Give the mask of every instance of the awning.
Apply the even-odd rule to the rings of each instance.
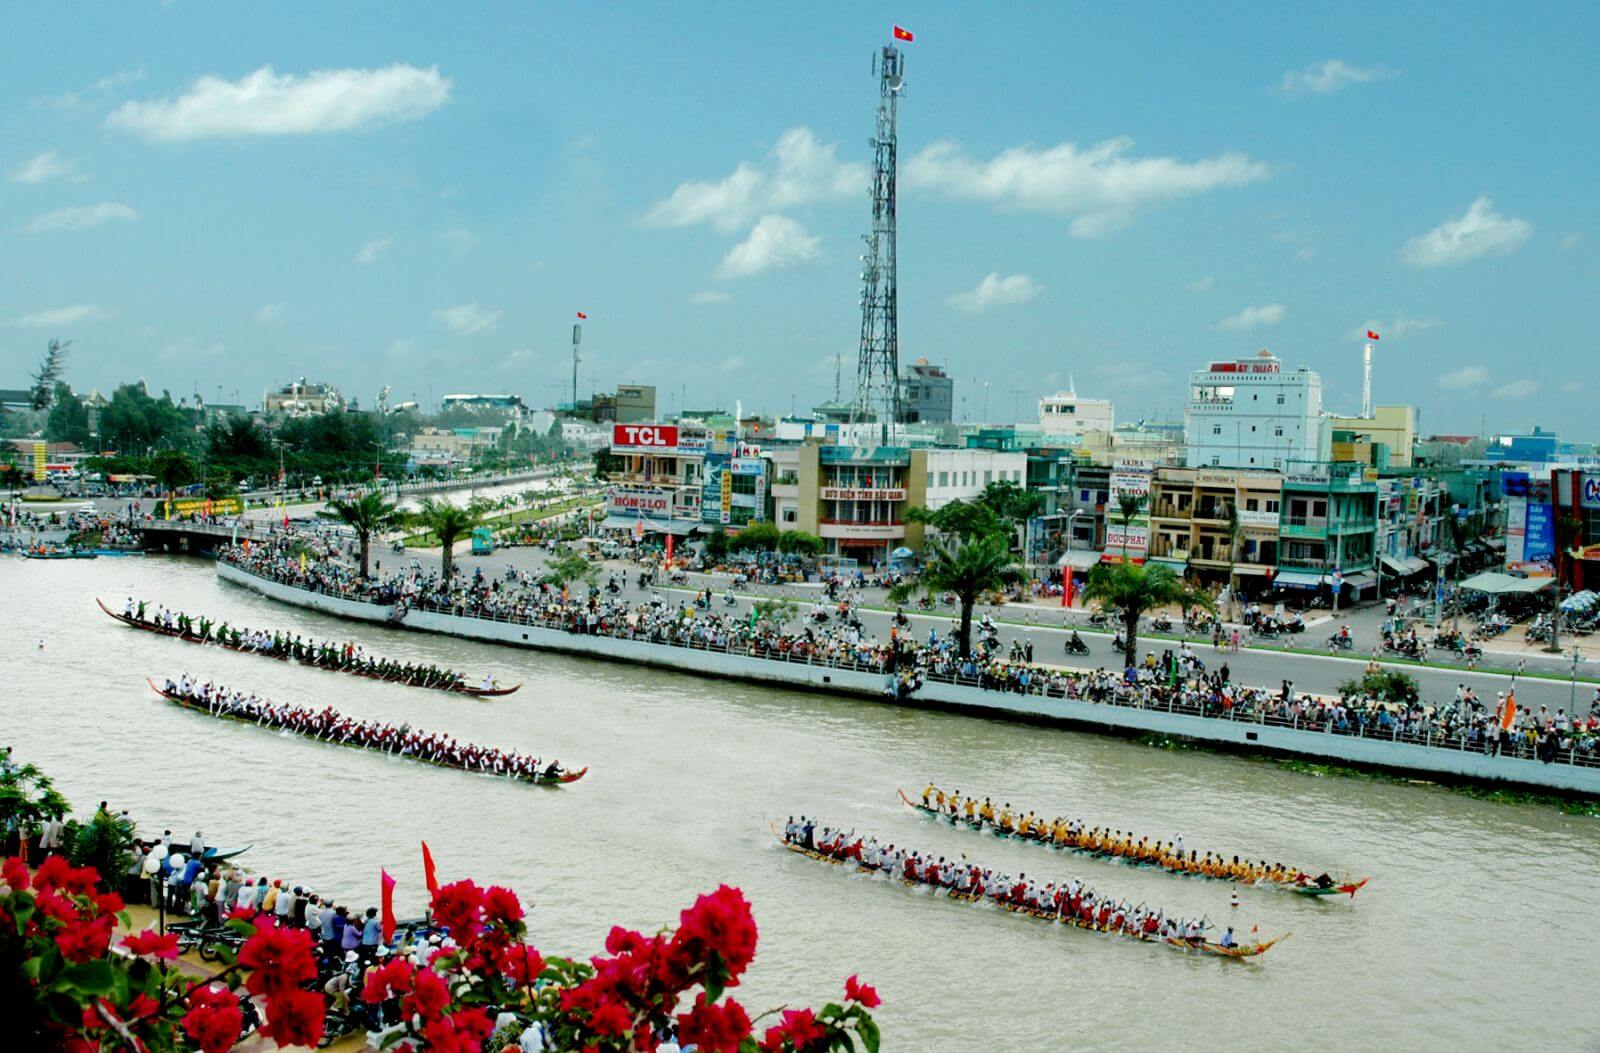
[[[1237,564],[1233,569],[1235,574],[1240,575],[1267,575],[1273,572],[1276,568],[1268,566],[1249,564]]]
[[[1506,594],[1529,594],[1539,592],[1550,586],[1554,579],[1550,578],[1522,578],[1498,572],[1484,572],[1467,579],[1459,584],[1462,589],[1497,595]]]
[[[1100,553],[1090,550],[1067,550],[1057,561],[1057,567],[1070,567],[1076,569],[1089,569],[1100,562]]]
[[[1114,549],[1108,549],[1100,553],[1098,562],[1110,564],[1118,564],[1125,561],[1131,564],[1141,564],[1145,561],[1145,557],[1130,552],[1125,556],[1120,546]]]
[[[1181,574],[1187,570],[1187,561],[1183,560],[1164,557],[1152,557],[1147,561],[1152,564],[1158,564],[1163,565]]]
[[[1325,576],[1319,572],[1309,572],[1290,570],[1279,570],[1273,581],[1273,586],[1278,587],[1309,588],[1319,588],[1323,582]]]
[[[1409,556],[1392,556],[1384,554],[1380,556],[1381,563],[1394,574],[1401,576],[1407,576],[1425,571],[1431,568],[1425,560]]]
[[[1343,579],[1344,585],[1355,591],[1359,591],[1372,586],[1376,583],[1376,576],[1372,573],[1363,571],[1345,575]]]
[[[1429,555],[1428,559],[1441,568],[1447,567],[1457,559],[1456,555],[1446,552],[1437,552]]]
[[[659,520],[647,518],[638,519],[624,515],[610,515],[600,523],[600,529],[634,531],[636,523],[641,524],[643,533],[671,534],[677,536],[686,536],[695,532],[701,526],[698,522],[687,520]]]

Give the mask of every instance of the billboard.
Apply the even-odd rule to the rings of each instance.
[[[1111,555],[1122,555],[1125,547],[1129,560],[1144,559],[1147,550],[1149,533],[1147,524],[1136,520],[1126,526],[1120,523],[1108,523],[1105,534],[1104,552]]]
[[[638,516],[646,518],[668,518],[672,517],[673,490],[665,488],[619,487],[611,490],[607,496],[608,514],[624,516]]]
[[[1555,559],[1554,517],[1551,505],[1529,500],[1526,505],[1525,529],[1523,539],[1523,560],[1527,562],[1547,562]]]
[[[42,442],[35,442],[32,447],[32,457],[33,461],[32,474],[35,482],[44,482],[47,476],[47,445]]]
[[[186,498],[158,501],[155,513],[159,518],[174,519],[190,518],[195,516],[234,515],[242,514],[244,510],[243,498],[236,496],[229,496],[215,499],[202,497]]]
[[[642,424],[619,424],[614,424],[611,446],[614,451],[659,452],[663,453],[676,452],[679,446],[679,428],[674,425]]]

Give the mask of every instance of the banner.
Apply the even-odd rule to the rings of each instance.
[[[35,442],[32,447],[33,463],[33,478],[35,482],[44,482],[47,477],[47,447],[45,443]]]
[[[237,496],[218,498],[182,498],[163,500],[157,503],[156,516],[168,519],[218,515],[222,516],[239,515],[244,511],[244,503],[242,498]]]

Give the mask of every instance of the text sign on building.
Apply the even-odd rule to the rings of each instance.
[[[1279,372],[1279,364],[1275,362],[1243,361],[1245,362],[1214,362],[1210,364],[1209,371],[1213,373],[1256,374],[1275,374]]]
[[[674,490],[658,488],[618,488],[610,491],[607,498],[608,510],[611,514],[652,518],[669,518],[671,512]]]
[[[640,424],[613,424],[612,450],[675,451],[679,444],[678,428],[674,425]]]
[[[1582,479],[1580,490],[1581,507],[1588,509],[1600,509],[1600,476],[1590,475],[1585,475]]]
[[[1106,526],[1104,552],[1121,556],[1125,548],[1129,559],[1144,557],[1148,546],[1148,526],[1136,522],[1125,526],[1120,523],[1111,523]]]
[[[902,488],[858,488],[822,487],[819,492],[822,500],[857,500],[902,501],[906,499],[906,491]]]
[[[1279,525],[1279,514],[1274,512],[1244,510],[1240,509],[1237,513],[1239,523],[1244,527],[1276,530]]]

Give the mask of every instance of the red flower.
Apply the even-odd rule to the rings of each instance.
[[[236,1042],[243,1025],[243,1016],[235,998],[230,992],[205,985],[198,985],[190,992],[189,1007],[181,1022],[184,1031],[200,1048],[203,1053],[226,1053]]]
[[[417,1014],[428,1020],[437,1019],[450,1003],[450,990],[444,979],[430,969],[416,972],[410,993],[402,1003],[402,1009],[407,1016]],[[370,1002],[383,1001],[382,997],[370,998],[364,990],[363,999]]]
[[[69,921],[62,930],[55,935],[54,939],[64,958],[75,963],[81,963],[103,957],[109,948],[115,918],[108,915],[85,921]]]
[[[126,937],[121,945],[135,955],[150,955],[162,960],[175,960],[178,956],[178,934],[172,933],[162,936],[154,930],[146,930]]]
[[[499,886],[491,886],[484,895],[483,904],[484,920],[490,924],[507,924],[521,920],[524,916],[524,910],[515,892]]]
[[[525,986],[531,984],[543,971],[546,963],[542,955],[535,949],[525,944],[517,943],[503,949],[497,956],[497,966],[513,986]]]
[[[155,1014],[161,1007],[158,1001],[145,994],[138,994],[130,1004],[127,1015],[128,1020],[138,1020]]]
[[[739,978],[754,956],[757,942],[757,929],[748,903],[740,890],[723,884],[712,893],[700,896],[693,906],[680,914],[680,926],[674,938],[673,945],[696,957],[715,955],[720,962],[728,986],[736,985]]]
[[[362,995],[363,1002],[378,1003],[392,998],[404,996],[412,991],[415,972],[409,960],[399,959],[381,967],[369,969],[366,975]]]
[[[266,1010],[268,1021],[261,1028],[262,1033],[271,1038],[280,1046],[300,1045],[314,1048],[318,1046],[323,1033],[326,1004],[322,994],[296,988],[268,996]]]
[[[620,1002],[613,1000],[601,1004],[592,1014],[589,1021],[589,1028],[599,1035],[621,1035],[630,1031],[633,1025],[632,1015]]]
[[[471,880],[462,880],[442,887],[434,897],[432,905],[434,920],[440,925],[448,929],[459,943],[475,935],[484,904],[484,892]]]
[[[769,1028],[760,1044],[760,1049],[764,1051],[782,1050],[786,1040],[796,1052],[814,1048],[821,1048],[821,1044],[827,1041],[827,1032],[816,1020],[813,1011],[809,1009],[785,1010],[781,1016],[779,1025]]]
[[[881,1000],[873,986],[860,983],[856,975],[852,975],[847,979],[845,987],[847,1001],[857,1002],[865,1008],[869,1009],[877,1007],[881,1004]]]
[[[493,1031],[493,1025],[484,1010],[473,1008],[460,1010],[448,1017],[440,1018],[425,1025],[422,1030],[427,1049],[432,1053],[480,1053],[484,1042]]]
[[[303,984],[318,977],[310,936],[305,930],[280,929],[268,919],[263,918],[254,934],[242,946],[238,959],[240,965],[251,971],[246,986],[251,993],[272,996],[283,992],[296,990]]]
[[[64,857],[53,855],[46,858],[34,873],[32,884],[35,891],[47,891],[55,889],[71,872],[71,865]]]
[[[729,999],[721,1005],[707,1002],[704,992],[697,995],[695,1003],[688,1013],[678,1015],[678,1037],[681,1043],[691,1044],[710,1053],[737,1053],[740,1043],[751,1034],[751,1023],[743,1007],[736,1001]]]
[[[20,891],[27,888],[30,882],[30,877],[27,866],[21,858],[15,857],[9,857],[0,868],[0,878],[15,891]]]

